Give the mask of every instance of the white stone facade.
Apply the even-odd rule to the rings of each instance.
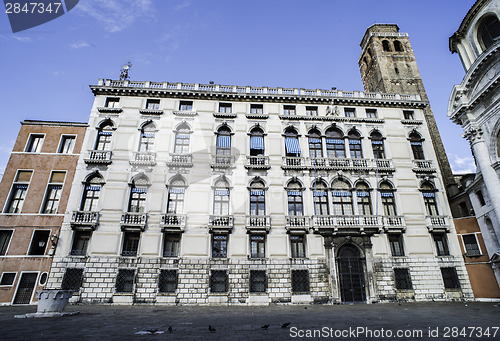
[[[458,244],[432,144],[423,115],[424,102],[416,95],[397,95],[374,93],[193,84],[101,80],[92,89],[96,97],[90,116],[89,124],[48,285],[78,290],[74,300],[89,303],[239,304],[363,302],[473,298]],[[394,268],[403,268],[403,276],[396,285]],[[446,289],[440,268],[447,268]],[[401,243],[404,249],[390,250]]]
[[[448,115],[454,122],[462,126],[465,132],[464,137],[468,139],[476,161],[477,173],[474,181],[468,183],[467,190],[477,218],[497,281],[500,285],[500,130],[500,93],[499,89],[500,71],[500,5],[499,1],[481,0],[476,2],[468,12],[459,29],[450,39],[450,50],[459,54],[466,72],[461,84],[454,86],[449,102]]]

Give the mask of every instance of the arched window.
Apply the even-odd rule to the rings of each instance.
[[[312,158],[319,158],[323,156],[322,151],[322,144],[321,135],[319,131],[315,130],[311,130],[309,133],[308,139],[309,145],[309,156]]]
[[[297,182],[290,182],[287,188],[288,204],[288,214],[292,216],[298,215],[302,217],[303,213],[302,186]]]
[[[420,135],[415,132],[414,132],[409,135],[410,143],[413,154],[415,160],[421,160],[425,159],[425,157],[423,151],[422,141],[423,141]]]
[[[500,23],[498,19],[495,15],[487,15],[481,22],[478,27],[478,39],[482,45],[483,49],[486,50],[491,46],[499,39],[500,35]]]
[[[387,182],[382,182],[380,185],[379,191],[381,196],[382,205],[384,210],[384,215],[389,216],[396,216],[396,208],[394,194],[394,190],[391,184]]]
[[[250,132],[250,155],[253,156],[263,156],[264,154],[264,133],[262,129],[257,127],[253,128]]]
[[[184,196],[186,185],[184,179],[178,178],[171,181],[168,191],[167,214],[183,214]]]
[[[385,154],[384,149],[383,138],[381,134],[376,131],[371,133],[371,141],[374,157],[376,159],[385,159]]]
[[[250,185],[250,215],[265,215],[265,184],[261,181],[253,181]]]
[[[156,127],[153,122],[152,122],[145,124],[141,129],[141,134],[139,148],[139,152],[152,152],[153,150]]]
[[[289,157],[300,157],[301,152],[300,151],[300,147],[298,138],[298,134],[294,128],[287,128],[285,131],[285,142],[286,156]]]
[[[92,176],[85,182],[83,195],[80,207],[80,210],[85,211],[94,212],[98,211],[98,204],[100,195],[100,191],[102,186],[103,180],[100,175],[97,174]]]
[[[220,127],[217,133],[216,152],[217,155],[230,155],[231,153],[231,132],[229,128],[226,126]]]
[[[421,189],[427,214],[427,215],[431,216],[435,216],[439,215],[435,195],[436,190],[435,189],[433,185],[427,182],[423,184],[422,183]]]
[[[359,182],[356,186],[356,191],[358,210],[358,214],[363,215],[372,215],[372,208],[370,196],[369,188],[367,184],[363,182]]]
[[[360,134],[353,130],[348,134],[349,141],[349,145],[350,153],[351,158],[363,158],[361,143],[361,139]]]
[[[390,52],[391,50],[390,45],[388,40],[383,40],[382,42],[383,50],[387,52]]]
[[[147,180],[143,178],[139,178],[138,180],[133,180],[130,186],[130,195],[128,208],[128,212],[135,213],[141,213],[145,211],[146,197],[148,184]]]
[[[98,129],[98,133],[94,149],[100,151],[107,151],[111,150],[111,145],[112,133],[114,129],[112,123],[108,121],[102,124]]]
[[[399,40],[395,40],[394,43],[394,47],[395,51],[399,52],[403,52],[403,48],[402,44]]]
[[[347,182],[343,180],[338,179],[333,182],[332,187],[332,193],[333,211],[334,215],[353,215],[353,209],[352,194],[350,190],[350,186]]]
[[[174,154],[185,154],[189,153],[190,134],[190,130],[188,126],[186,125],[182,125],[177,129],[175,137]]]
[[[345,158],[345,147],[344,138],[342,132],[336,129],[330,128],[325,132],[326,138],[325,143],[326,141],[327,158]]]
[[[329,215],[328,193],[326,184],[321,181],[316,181],[313,185],[313,193],[314,207],[314,211],[315,215]]]
[[[224,180],[220,180],[216,182],[214,190],[214,209],[213,211],[214,215],[229,215],[229,210],[230,190],[228,182]]]

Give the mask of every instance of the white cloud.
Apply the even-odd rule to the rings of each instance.
[[[152,4],[151,0],[109,0],[105,1],[99,0],[89,0],[79,3],[76,8],[79,12],[91,17],[104,24],[109,33],[113,33],[122,31],[132,25],[138,18],[146,16],[153,16],[152,11]]]
[[[24,42],[31,42],[32,40],[32,39],[28,37],[24,37],[15,35],[13,35],[13,38],[17,40],[17,41]]]
[[[475,173],[476,169],[475,162],[474,164],[474,159],[471,157],[460,157],[459,155],[453,154],[451,159],[450,160],[451,166],[453,173],[458,174],[471,173]]]
[[[70,44],[70,47],[74,49],[78,49],[92,46],[90,44],[84,41],[79,41],[81,42],[77,42]]]
[[[186,1],[183,1],[178,5],[173,8],[177,11],[178,11],[183,9],[191,5],[191,2],[188,0],[184,0]]]

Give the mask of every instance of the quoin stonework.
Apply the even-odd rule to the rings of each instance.
[[[92,88],[95,98],[47,286],[75,290],[74,301],[89,303],[244,304],[374,302],[401,300],[452,300],[473,298],[447,200],[448,165],[416,65],[409,39],[396,25],[378,24],[369,27],[362,41],[362,53],[359,61],[366,92],[333,90],[100,79]],[[412,83],[398,84],[398,74],[411,77]]]

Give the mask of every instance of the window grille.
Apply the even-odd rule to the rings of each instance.
[[[210,288],[211,292],[227,292],[228,290],[228,276],[227,271],[223,270],[213,270],[211,271],[210,282]]]
[[[445,289],[460,289],[460,284],[456,270],[454,267],[442,267],[441,270],[442,275]]]
[[[133,292],[135,279],[135,270],[123,269],[119,269],[117,274],[115,286],[116,292],[121,293]]]
[[[266,292],[267,286],[267,280],[266,271],[262,270],[250,270],[250,292]]]
[[[400,290],[407,290],[412,289],[412,284],[410,275],[409,270],[408,268],[395,268],[394,271],[396,288]]]
[[[177,287],[178,279],[178,275],[177,270],[161,270],[159,275],[159,279],[158,284],[159,285],[158,289],[160,293],[171,293],[176,291]]]
[[[463,240],[466,252],[466,256],[480,256],[481,254],[477,240],[475,235],[474,234],[471,234],[467,235],[462,235]]]
[[[63,290],[68,290],[79,291],[83,281],[83,269],[81,268],[67,268],[63,277],[61,288]]]
[[[291,274],[292,284],[292,293],[303,293],[305,294],[310,292],[309,270],[292,270]]]

